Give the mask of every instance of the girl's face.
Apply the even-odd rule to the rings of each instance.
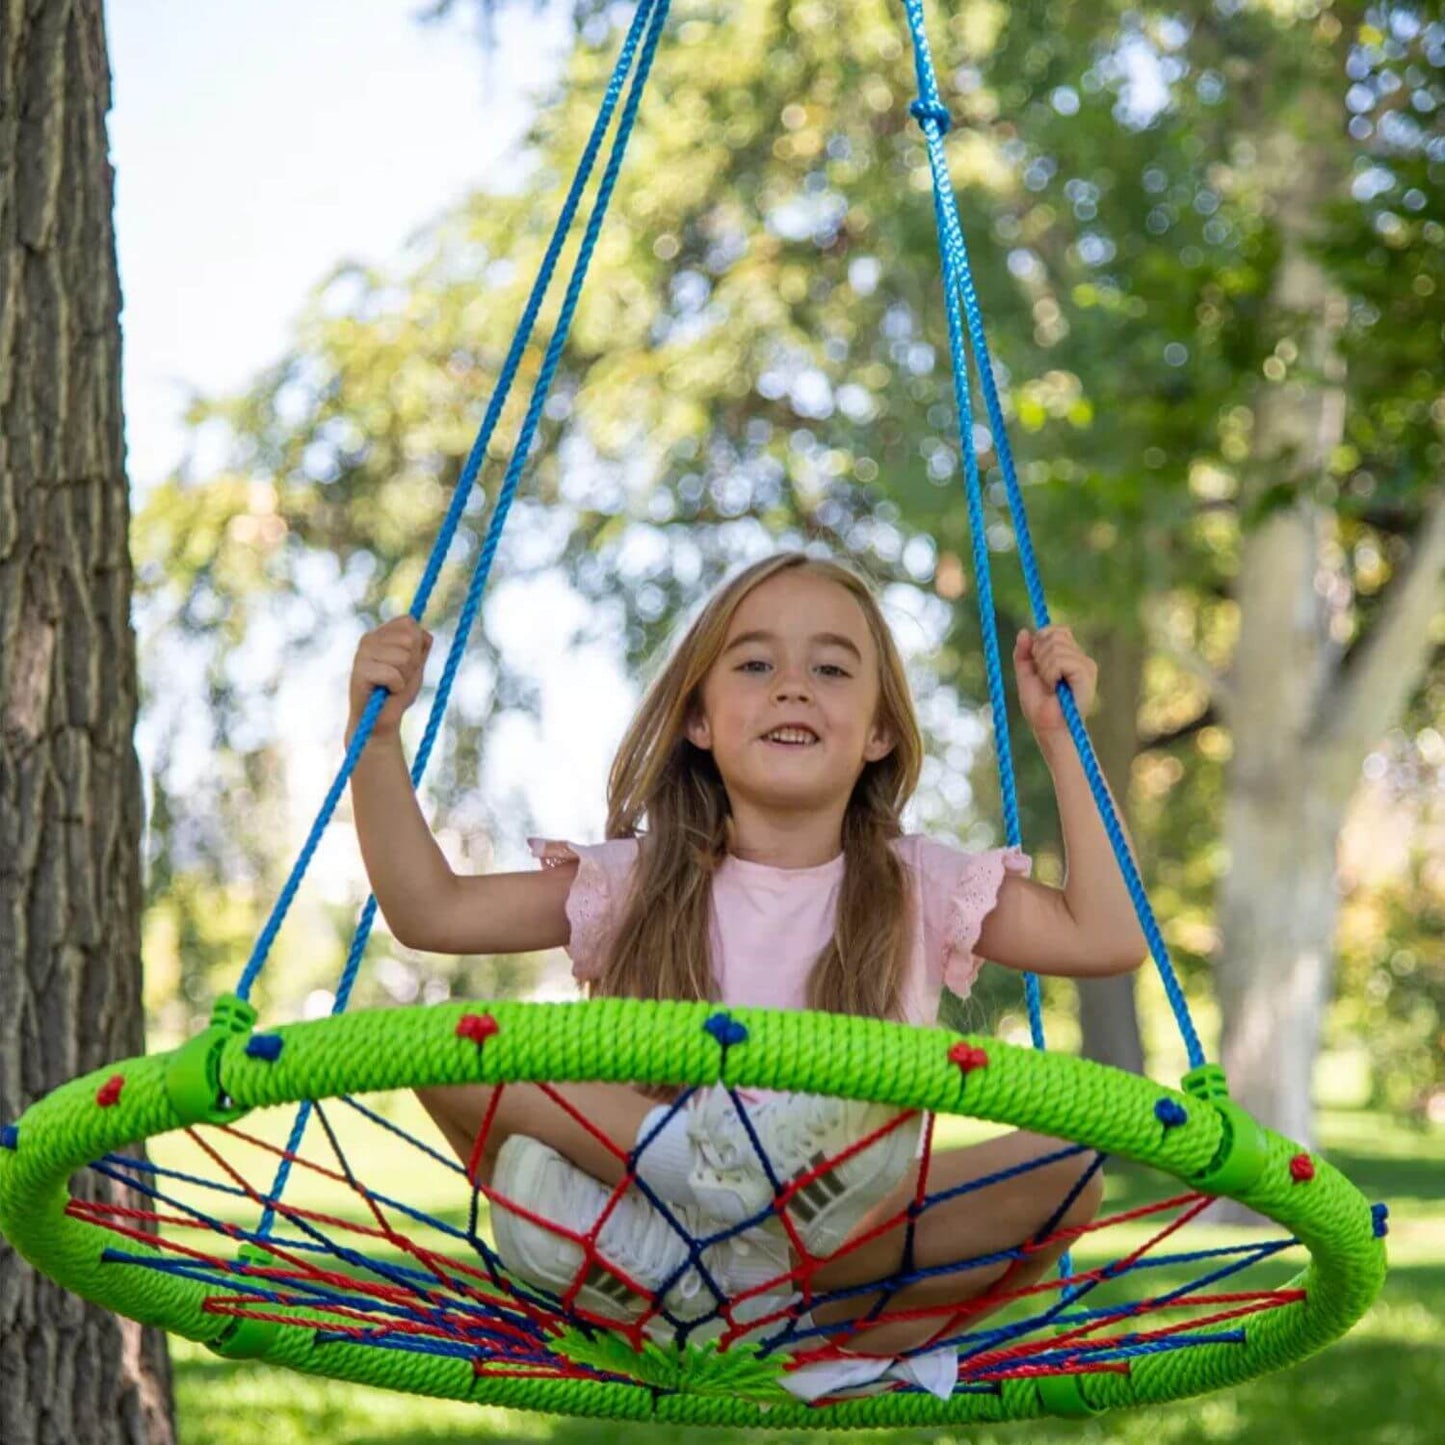
[[[712,752],[734,808],[743,800],[762,808],[811,809],[845,806],[864,765],[888,755],[893,742],[878,722],[879,668],[877,653],[863,610],[854,596],[839,583],[800,568],[778,573],[749,592],[734,613],[721,652],[702,683],[700,712],[687,723],[686,735],[695,746]]]

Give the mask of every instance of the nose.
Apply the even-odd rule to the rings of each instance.
[[[779,668],[775,675],[773,692],[776,700],[809,700],[811,696],[811,681],[805,669],[790,666]]]

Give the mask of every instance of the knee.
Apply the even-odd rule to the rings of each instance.
[[[1074,1226],[1088,1224],[1098,1215],[1104,1199],[1104,1183],[1102,1169],[1095,1168],[1084,1180],[1065,1215],[1065,1224]],[[1086,1168],[1092,1167],[1095,1158],[1092,1154],[1086,1157]],[[1074,1174],[1074,1184],[1078,1184],[1078,1175]]]
[[[414,1090],[415,1095],[425,1111],[434,1121],[439,1123],[451,1117],[451,1110],[448,1106],[449,1089],[444,1086],[432,1086]]]
[[[1043,1167],[1043,1175],[1047,1182],[1043,1192],[1061,1204],[1066,1199],[1070,1201],[1056,1227],[1065,1228],[1088,1224],[1096,1217],[1103,1203],[1104,1185],[1102,1170],[1094,1167],[1097,1155],[1092,1150],[1082,1153],[1070,1153]],[[1069,1141],[1042,1136],[1034,1136],[1039,1156],[1047,1157],[1069,1147]]]
[[[488,1130],[478,1149],[478,1135],[485,1121],[485,1111],[479,1112],[468,1098],[466,1090],[457,1086],[433,1086],[414,1090],[417,1099],[459,1159],[470,1167],[477,1166],[484,1178],[489,1176],[491,1163],[506,1136],[503,1130],[493,1127]]]

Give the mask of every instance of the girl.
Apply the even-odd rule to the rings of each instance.
[[[395,938],[411,948],[450,953],[528,952],[564,945],[592,995],[721,1000],[722,1004],[816,1009],[933,1023],[942,985],[966,995],[983,955],[1007,967],[1091,978],[1136,968],[1146,948],[1053,692],[1066,679],[1084,710],[1095,696],[1096,669],[1064,627],[1019,634],[1013,653],[1020,704],[1053,774],[1068,860],[1062,890],[1030,880],[1028,860],[1013,850],[972,853],[902,831],[900,813],[918,780],[923,748],[903,666],[872,591],[847,567],[790,551],[748,567],[714,594],[649,690],[611,768],[605,844],[537,843],[538,872],[458,877],[446,862],[418,809],[397,735],[402,713],[415,700],[432,638],[409,619],[395,619],[362,638],[351,678],[352,728],[377,685],[391,692],[352,779],[355,818],[370,883]],[[577,1304],[613,1318],[634,1319],[657,1307],[683,1320],[714,1308],[697,1266],[758,1317],[778,1307],[775,1285],[803,1262],[814,1295],[845,1294],[812,1312],[818,1326],[865,1318],[881,1296],[862,1287],[899,1273],[910,1245],[912,1271],[1015,1249],[1045,1228],[1087,1224],[1102,1198],[1098,1173],[1055,1141],[1021,1131],[932,1157],[927,1184],[935,1194],[1023,1166],[982,1195],[945,1198],[903,1227],[917,1181],[918,1115],[806,1094],[752,1099],[745,1125],[721,1088],[679,1107],[623,1085],[584,1084],[560,1092],[620,1149],[615,1153],[533,1085],[424,1089],[421,1100],[454,1149],[490,1184],[497,1249],[515,1274],[563,1294],[584,1258],[578,1241],[608,1209]],[[1004,1277],[1019,1288],[1042,1276],[1064,1247],[1051,1241],[1018,1260],[930,1276],[889,1294],[890,1307],[913,1311],[967,1303]],[[868,1364],[809,1366],[785,1378],[802,1395],[878,1378],[939,1327],[914,1317],[859,1330]],[[786,1190],[790,1228],[769,1212],[775,1195],[753,1136]],[[697,1239],[716,1239],[693,1260],[666,1210]],[[508,1200],[559,1224],[570,1238],[506,1208]],[[952,1377],[947,1361],[921,1382],[946,1394]],[[612,1198],[625,1175],[624,1154],[644,1186]],[[896,1227],[847,1245],[896,1215]]]

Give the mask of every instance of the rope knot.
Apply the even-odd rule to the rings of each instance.
[[[1371,1206],[1372,1225],[1374,1237],[1379,1238],[1385,1237],[1388,1233],[1388,1221],[1389,1210],[1387,1205],[1382,1202]]]
[[[7,1125],[0,1129],[0,1147],[13,1151],[18,1150],[19,1136],[19,1128],[15,1125]]]
[[[1312,1160],[1307,1153],[1301,1153],[1291,1158],[1289,1167],[1291,1176],[1295,1183],[1305,1183],[1313,1179],[1315,1175],[1315,1168]]]
[[[260,1059],[269,1062],[275,1061],[282,1052],[283,1040],[279,1035],[269,1034],[258,1034],[249,1038],[245,1047],[245,1052],[248,1057]]]
[[[1161,1098],[1154,1104],[1154,1112],[1156,1117],[1166,1130],[1180,1126],[1187,1122],[1188,1116],[1186,1108],[1177,1101],[1169,1098]]]
[[[745,1025],[731,1018],[728,1014],[720,1012],[709,1017],[703,1027],[725,1049],[744,1042],[749,1038],[749,1031]]]
[[[99,1107],[106,1108],[111,1107],[119,1102],[125,1081],[124,1076],[116,1073],[100,1086],[96,1094],[96,1102]]]
[[[921,98],[914,101],[909,107],[910,113],[922,126],[931,121],[937,125],[940,135],[947,134],[952,127],[952,117],[946,106],[939,100],[926,100]]]
[[[950,1048],[948,1056],[950,1061],[958,1067],[961,1073],[965,1076],[973,1070],[986,1067],[989,1062],[988,1054],[982,1049],[961,1040]]]
[[[467,1039],[480,1046],[499,1031],[499,1025],[494,1016],[487,1014],[464,1014],[455,1027],[455,1035],[460,1038]]]

